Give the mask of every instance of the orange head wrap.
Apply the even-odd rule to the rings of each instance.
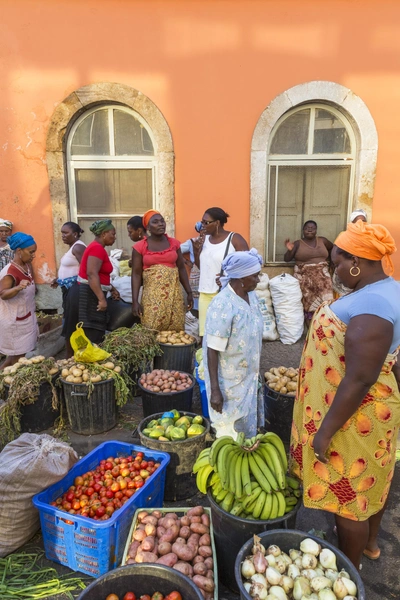
[[[355,223],[348,223],[346,231],[340,233],[336,239],[334,244],[343,250],[355,256],[376,261],[385,260],[385,271],[391,276],[394,270],[390,255],[396,251],[395,241],[385,226],[378,224],[369,224],[360,220]]]
[[[150,221],[151,217],[157,214],[161,214],[160,212],[156,210],[151,209],[144,213],[144,214],[142,218],[144,228],[147,229],[149,221]]]

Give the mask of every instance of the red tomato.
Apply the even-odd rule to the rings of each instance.
[[[103,506],[106,506],[109,501],[109,499],[107,497],[103,496],[100,501]]]
[[[144,460],[141,463],[141,467],[142,469],[146,469],[148,465],[148,462]]]
[[[136,600],[136,597],[134,593],[132,592],[127,592],[124,596],[122,600]]]
[[[107,596],[105,600],[119,600],[119,597],[115,594],[112,593]]]
[[[72,502],[74,500],[75,496],[73,491],[71,491],[66,494],[66,499],[68,502]]]
[[[109,461],[107,461],[104,466],[105,470],[107,471],[111,471],[113,468],[113,463]]]
[[[116,481],[114,481],[111,486],[111,491],[116,492],[118,492],[120,489],[120,484]]]
[[[143,488],[144,483],[143,479],[142,481],[137,481],[135,484],[137,489],[141,488],[142,486]]]
[[[176,591],[174,591],[167,595],[164,600],[182,600],[182,597],[180,593]]]
[[[79,476],[75,478],[74,482],[75,486],[82,486],[83,484],[83,477]]]
[[[129,489],[133,489],[135,488],[135,484],[133,480],[132,480],[128,482],[127,487]]]
[[[114,513],[115,509],[114,510],[114,506],[110,505],[107,505],[106,508],[106,514],[110,516]]]
[[[148,478],[150,474],[148,470],[144,469],[141,469],[140,474],[140,475],[143,479],[147,479],[147,476]]]
[[[100,507],[96,509],[96,516],[101,517],[105,515],[106,510],[104,506],[100,506]]]
[[[99,492],[102,488],[103,487],[100,483],[96,482],[98,483],[95,483],[93,487],[94,491]]]
[[[109,489],[107,490],[106,491],[106,496],[109,500],[110,499],[114,498],[114,492],[113,492]]]
[[[81,508],[80,503],[80,501],[76,499],[77,500],[74,500],[72,504],[72,508],[75,510],[79,510]]]
[[[149,595],[141,595],[139,600],[151,600],[151,596]]]
[[[139,457],[143,458],[144,454],[143,452],[138,452],[136,456]]]
[[[88,489],[86,491],[86,495],[90,497],[91,496],[92,496],[95,491],[93,487],[88,487]]]
[[[124,490],[124,492],[125,496],[129,498],[133,496],[135,491],[134,489],[128,489]]]

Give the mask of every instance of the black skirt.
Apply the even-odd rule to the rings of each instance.
[[[71,335],[75,331],[77,323],[79,322],[79,284],[76,282],[69,288],[62,287],[63,301],[63,326],[61,335],[66,339],[69,340]]]
[[[83,322],[83,328],[86,334],[86,329],[93,329],[104,333],[107,328],[107,322],[108,316],[107,311],[97,311],[98,299],[88,284],[83,284],[78,284],[79,290],[79,322]]]

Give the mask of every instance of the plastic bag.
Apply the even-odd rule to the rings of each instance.
[[[266,341],[276,341],[279,337],[276,326],[275,316],[272,303],[271,293],[269,287],[269,278],[267,274],[264,273],[260,275],[260,280],[255,290],[259,302],[259,306],[263,319],[263,332],[262,339]]]
[[[282,344],[292,344],[296,342],[301,338],[304,328],[304,317],[300,285],[296,278],[286,273],[282,274],[270,280],[270,288],[276,320],[277,328]]]
[[[185,313],[185,324],[184,328],[186,333],[194,337],[198,343],[200,341],[199,332],[199,322],[197,318],[189,311]]]
[[[6,445],[0,455],[0,479],[2,507],[0,511],[0,556],[4,557],[17,549],[28,541],[39,528],[39,513],[32,503],[32,499],[34,495],[41,492],[49,486],[61,480],[69,471],[77,461],[78,457],[74,450],[69,445],[46,434],[38,435],[24,432],[20,437]]]
[[[73,332],[70,338],[70,342],[71,346],[74,351],[74,357],[77,362],[89,363],[104,360],[110,356],[111,354],[100,348],[92,344],[85,334],[82,321],[76,325],[76,331]]]

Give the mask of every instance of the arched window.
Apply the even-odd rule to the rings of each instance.
[[[269,142],[266,210],[267,214],[265,255],[267,264],[283,262],[283,256],[286,250],[284,243],[287,238],[294,240],[300,237],[303,222],[311,218],[318,223],[318,232],[332,241],[341,230],[345,229],[352,203],[354,184],[356,148],[356,139],[351,125],[344,115],[331,105],[314,103],[299,106],[286,112],[277,122],[272,131]]]
[[[116,244],[118,248],[130,248],[131,242],[127,236],[126,223],[131,216],[141,214],[153,207],[155,197],[156,177],[156,162],[155,145],[150,129],[142,117],[131,109],[120,105],[103,106],[89,109],[75,122],[70,131],[67,144],[67,158],[71,220],[78,222],[85,231],[83,238],[86,242],[92,241],[93,237],[89,230],[90,223],[98,219],[111,217],[115,224],[117,236]]]

